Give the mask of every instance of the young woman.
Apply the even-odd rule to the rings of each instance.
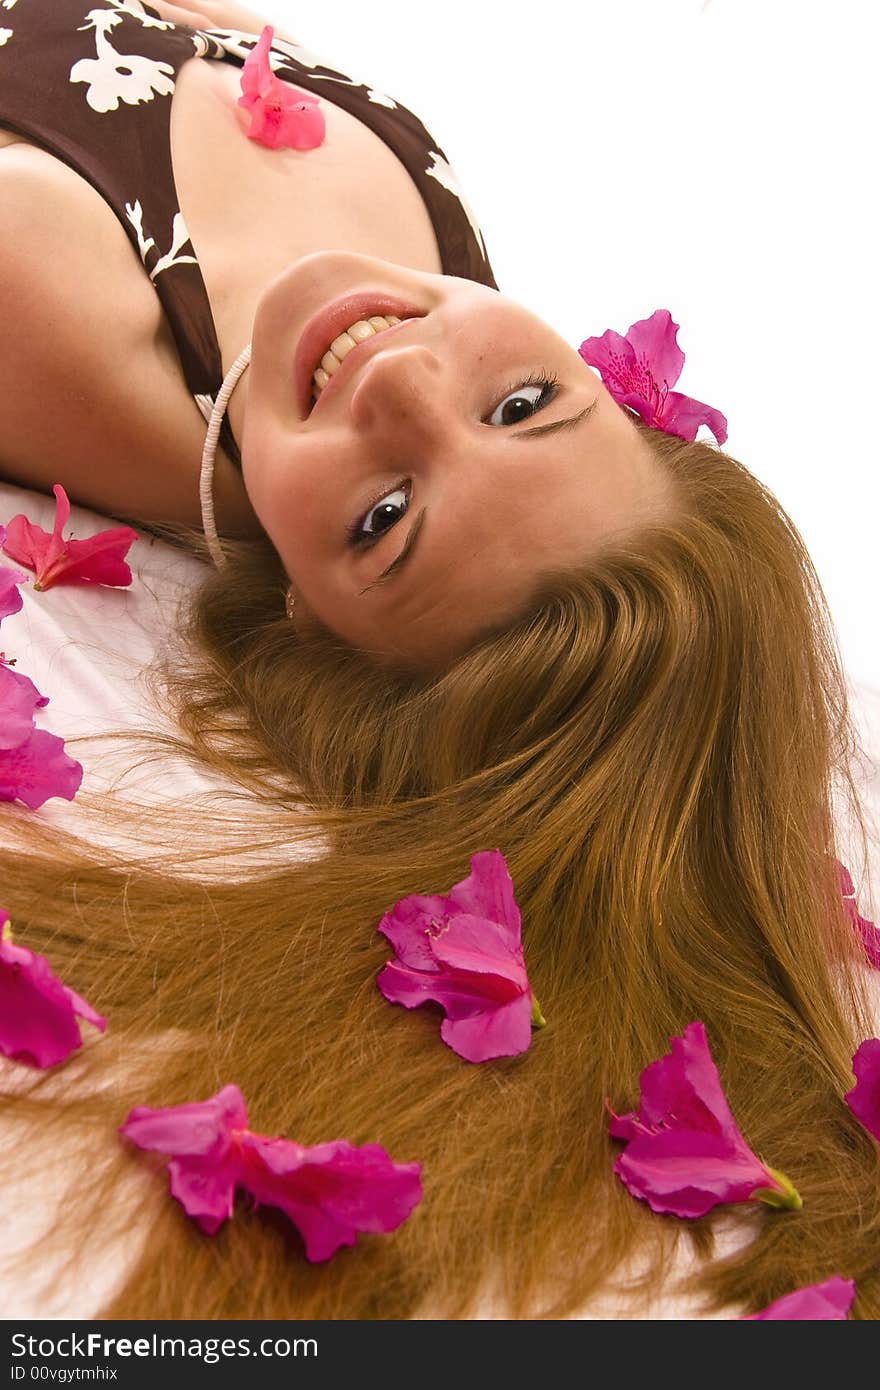
[[[69,1192],[54,1239],[62,1252],[134,1227],[138,1245],[99,1311],[121,1317],[467,1316],[490,1293],[502,1316],[570,1315],[622,1279],[665,1292],[675,1245],[692,1238],[699,1309],[734,1316],[834,1274],[857,1281],[856,1316],[875,1317],[880,1306],[879,1147],[844,1104],[855,1047],[874,1030],[861,951],[841,894],[840,796],[860,828],[846,683],[820,584],[796,529],[772,495],[730,455],[645,425],[617,403],[567,342],[496,289],[483,245],[439,148],[411,112],[282,38],[275,71],[321,99],[327,138],[310,151],[271,150],[245,137],[240,74],[264,21],[236,8],[29,0],[0,51],[0,122],[13,137],[2,152],[2,475],[44,491],[59,481],[78,502],[155,528],[198,528],[206,426],[227,401],[210,494],[222,552],[194,596],[184,646],[165,671],[183,750],[242,785],[281,838],[312,852],[254,875],[194,880],[182,867],[219,848],[183,807],[164,806],[165,871],[68,840],[11,809],[4,819],[3,903],[21,937],[112,1022],[112,1033],[26,1094],[17,1082],[7,1110],[41,1148],[62,1155]],[[212,1238],[201,1234],[114,1133],[131,1108],[202,1100],[230,1083],[242,1089],[252,1130],[314,1144],[340,1136],[422,1164],[424,1199],[401,1227],[320,1264],[306,1262],[281,1221],[241,1210]],[[471,1065],[441,1043],[429,1010],[392,1009],[374,985],[389,950],[375,926],[406,895],[443,893],[467,876],[470,855],[501,849],[520,905],[530,982],[549,1022],[522,1055]],[[636,1107],[640,1071],[695,1019],[703,1022],[734,1116],[754,1151],[794,1180],[805,1204],[794,1214],[741,1205],[688,1222],[656,1215],[618,1182],[606,1110]],[[51,113],[32,75],[62,52],[65,82]]]

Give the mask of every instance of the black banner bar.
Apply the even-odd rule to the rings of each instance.
[[[126,1390],[186,1390],[240,1384],[248,1390],[341,1385],[344,1374],[355,1378],[352,1384],[417,1387],[434,1382],[454,1386],[490,1383],[495,1390],[506,1380],[510,1387],[568,1385],[629,1384],[635,1374],[655,1373],[658,1356],[676,1367],[680,1386],[706,1383],[699,1371],[706,1355],[717,1355],[722,1337],[725,1371],[754,1377],[755,1359],[774,1347],[784,1352],[789,1370],[808,1353],[810,1367],[820,1367],[827,1349],[829,1372],[843,1345],[836,1330],[829,1339],[801,1328],[794,1336],[738,1327],[732,1335],[721,1332],[721,1320],[694,1320],[645,1321],[543,1320],[378,1321],[123,1321],[5,1320],[0,1331],[0,1390],[8,1387],[110,1385]],[[702,1343],[708,1329],[714,1346]]]

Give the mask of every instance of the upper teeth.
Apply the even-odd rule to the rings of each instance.
[[[365,320],[360,320],[353,324],[332,342],[322,358],[320,365],[313,374],[313,394],[315,399],[346,356],[357,344],[399,322],[399,317],[392,315],[383,316],[377,315]]]

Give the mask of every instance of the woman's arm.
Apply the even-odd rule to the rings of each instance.
[[[198,482],[205,427],[183,380],[176,348],[153,285],[133,262],[131,245],[94,190],[85,197],[80,177],[54,156],[21,142],[4,149],[0,166],[0,480],[49,493],[60,482],[72,500],[104,514],[137,521],[169,520],[200,527]],[[259,534],[240,474],[221,452],[217,458],[215,507],[224,509],[220,529],[243,536]],[[125,314],[113,311],[114,288],[124,286]],[[34,209],[50,209],[52,214],[35,218]]]
[[[266,24],[272,24],[277,37],[293,42],[298,42],[291,35],[275,26],[272,18],[264,18],[243,6],[224,0],[199,0],[193,7],[168,3],[164,0],[145,0],[148,4],[164,18],[176,23],[185,24],[202,29],[219,28],[240,29],[247,33],[259,34]]]

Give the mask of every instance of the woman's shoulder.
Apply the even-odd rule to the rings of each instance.
[[[61,161],[27,142],[16,142],[0,152],[0,299],[5,307],[0,322],[0,477],[9,482],[46,491],[60,481],[73,499],[115,514],[150,519],[164,517],[199,525],[197,476],[204,428],[180,375],[174,346],[153,287],[137,262],[118,222],[98,192]],[[187,516],[169,511],[170,499],[180,511],[182,497],[191,501]]]

